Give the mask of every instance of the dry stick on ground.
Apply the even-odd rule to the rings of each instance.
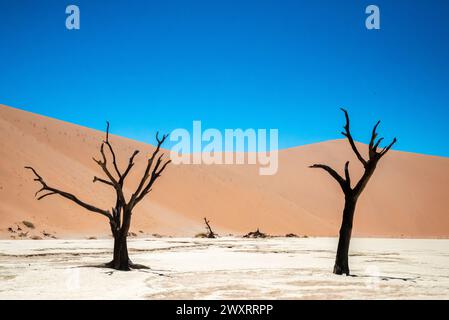
[[[359,152],[350,132],[350,123],[348,114],[345,109],[340,109],[345,113],[346,124],[342,133],[348,140],[353,151],[358,159],[362,164],[364,168],[364,173],[355,186],[351,188],[351,181],[349,171],[349,161],[346,162],[344,170],[345,172],[345,179],[341,176],[333,169],[327,165],[319,164],[314,164],[309,168],[320,168],[326,171],[338,182],[342,189],[345,196],[345,204],[343,214],[342,222],[339,234],[339,239],[336,258],[333,273],[340,275],[345,274],[350,275],[348,260],[348,254],[353,222],[353,218],[358,198],[366,186],[369,180],[373,174],[379,161],[390,149],[396,142],[396,138],[387,146],[378,151],[379,144],[384,138],[380,138],[376,141],[378,135],[376,131],[380,121],[377,122],[372,131],[371,139],[368,148],[369,159],[365,160]]]
[[[102,143],[100,147],[101,160],[94,159],[106,176],[106,178],[94,177],[93,182],[99,182],[114,188],[116,195],[116,199],[114,207],[110,210],[102,209],[87,203],[72,194],[50,186],[44,180],[33,167],[29,166],[25,167],[33,172],[35,176],[34,181],[41,183],[41,188],[36,193],[37,201],[52,195],[58,195],[69,200],[90,211],[102,215],[108,219],[114,239],[114,245],[113,260],[105,266],[120,270],[130,270],[130,268],[135,268],[144,267],[132,263],[129,259],[127,245],[127,238],[131,223],[131,219],[133,210],[139,202],[141,202],[150,191],[155,182],[161,175],[170,161],[163,160],[163,154],[160,154],[160,148],[168,136],[164,134],[161,140],[156,133],[157,146],[147,161],[147,163],[144,173],[136,190],[131,196],[129,200],[125,198],[123,188],[125,180],[134,165],[134,158],[139,152],[137,149],[130,157],[126,169],[122,172],[118,167],[114,150],[109,140],[109,122],[107,122],[106,139]],[[108,158],[105,152],[105,145],[109,151],[114,173],[108,168]]]
[[[216,238],[216,235],[211,228],[209,223],[211,222],[207,220],[205,216],[204,220],[206,225],[207,232],[208,230],[207,237],[208,238]]]

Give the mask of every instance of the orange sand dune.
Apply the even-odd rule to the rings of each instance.
[[[362,171],[346,140],[335,140],[280,151],[278,173],[273,176],[258,176],[258,167],[253,165],[170,165],[149,196],[135,208],[132,231],[137,233],[185,236],[192,236],[204,229],[202,217],[207,216],[219,234],[241,234],[258,228],[270,234],[337,235],[342,212],[343,198],[339,187],[323,170],[309,169],[308,165],[319,162],[329,164],[342,171],[345,161],[350,159],[353,182]],[[92,156],[98,156],[98,148],[104,136],[102,132],[0,105],[0,237],[10,238],[9,227],[26,229],[20,222],[24,220],[33,222],[37,228],[29,233],[45,231],[59,237],[104,236],[110,232],[106,218],[87,211],[64,199],[49,197],[39,201],[34,200],[34,194],[39,188],[30,172],[24,169],[25,164],[34,166],[49,184],[73,193],[82,199],[104,208],[110,208],[113,204],[114,193],[105,185],[91,182],[94,175],[101,175],[101,171],[92,160]],[[380,163],[377,170],[360,199],[355,219],[354,234],[360,236],[419,237],[449,237],[449,158],[392,151]],[[144,155],[152,150],[153,146],[117,136],[110,136],[117,153],[120,166],[125,166],[134,149],[140,150],[133,173],[129,176],[127,196],[134,190],[145,163]],[[359,145],[365,151],[367,146]]]

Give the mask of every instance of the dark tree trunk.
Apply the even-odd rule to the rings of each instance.
[[[344,274],[349,275],[350,273],[348,260],[348,256],[349,248],[351,237],[352,232],[353,220],[356,204],[356,200],[353,195],[345,197],[345,206],[343,212],[343,216],[342,223],[339,234],[339,239],[336,258],[333,273],[340,275]]]
[[[114,243],[113,260],[107,265],[117,270],[128,271],[131,269],[132,265],[129,258],[127,244],[127,238],[129,230],[131,223],[131,218],[132,214],[130,210],[126,209],[127,210],[123,210],[123,222],[119,230],[115,230],[112,224],[111,228],[114,239]],[[121,216],[118,214],[117,219]]]
[[[111,263],[110,267],[111,267],[117,270],[128,271],[130,270],[130,262],[128,254],[127,241],[127,234],[122,235],[120,234],[114,238],[114,247],[113,260]]]
[[[207,238],[216,238],[216,235],[211,228],[209,222],[211,222],[207,220],[205,216],[204,220],[206,225],[207,232],[208,230]]]

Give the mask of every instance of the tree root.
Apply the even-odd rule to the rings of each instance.
[[[139,270],[143,269],[147,270],[151,269],[150,267],[140,264],[136,264],[134,263],[130,260],[128,260],[128,266],[126,266],[122,268],[116,268],[114,261],[113,260],[109,262],[104,264],[103,267],[108,268],[110,268],[121,271],[129,271],[134,270],[132,269]]]

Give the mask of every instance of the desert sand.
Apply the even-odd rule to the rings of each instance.
[[[135,210],[131,231],[142,236],[157,234],[175,236],[192,236],[204,230],[202,218],[207,216],[215,230],[221,235],[240,235],[259,228],[264,232],[275,235],[295,234],[314,236],[337,236],[344,199],[338,185],[323,171],[307,167],[314,163],[327,163],[342,172],[346,160],[350,160],[353,182],[362,171],[346,140],[335,140],[279,151],[279,172],[272,176],[260,176],[256,165],[170,165],[151,193]],[[110,229],[105,218],[87,211],[66,200],[56,197],[49,197],[41,201],[35,201],[34,194],[39,188],[30,172],[24,169],[24,165],[33,165],[49,184],[75,194],[83,200],[104,208],[110,208],[113,204],[114,192],[104,185],[92,183],[93,176],[102,173],[91,157],[99,155],[98,148],[104,138],[103,132],[0,105],[0,236],[5,239],[37,237],[44,238],[63,238],[108,237]],[[448,238],[449,231],[449,158],[393,151],[384,157],[359,202],[354,223],[354,235],[370,237]],[[127,185],[127,197],[134,190],[145,163],[145,156],[153,147],[143,143],[112,135],[110,139],[117,152],[119,165],[124,167],[135,148],[141,150]],[[35,229],[24,226],[22,221],[31,221]],[[367,146],[359,145],[365,151]]]
[[[354,277],[332,275],[332,269],[337,238],[277,239],[248,239],[226,238],[216,239],[166,238],[161,239],[136,239],[129,242],[131,258],[135,262],[150,266],[151,270],[135,270],[131,272],[123,272],[94,267],[111,259],[111,240],[46,240],[0,241],[0,299],[449,299],[449,240],[383,239],[353,239],[350,261]]]

